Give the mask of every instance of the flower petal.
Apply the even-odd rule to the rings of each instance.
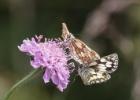
[[[49,82],[51,77],[51,73],[50,73],[49,69],[46,69],[44,74],[43,77],[44,82],[47,83]]]

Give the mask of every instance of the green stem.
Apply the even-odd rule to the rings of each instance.
[[[28,74],[28,75],[21,79],[21,80],[11,87],[9,91],[7,92],[2,100],[8,100],[9,98],[12,94],[15,89],[22,85],[26,82],[33,78],[34,75],[35,77],[36,73],[39,73],[37,72],[41,69],[36,69],[32,71]]]

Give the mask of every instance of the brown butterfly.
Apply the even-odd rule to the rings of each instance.
[[[82,79],[84,84],[87,85],[89,85],[97,83],[101,83],[106,81],[110,79],[111,78],[110,73],[114,72],[117,69],[118,65],[118,55],[115,53],[111,54],[107,56],[103,57],[100,58],[99,54],[97,53],[86,45],[85,43],[78,39],[74,37],[75,36],[71,33],[69,31],[65,23],[62,23],[62,37],[65,43],[66,42],[68,45],[69,49],[72,56],[72,60],[73,58],[74,60],[82,65],[82,67],[78,67],[78,74],[81,78]]]
[[[69,44],[69,48],[71,52],[74,59],[75,60],[79,62],[81,64],[85,64],[83,65],[87,64],[88,65],[93,62],[93,60],[101,59],[100,58],[100,56],[93,50],[88,47],[85,43],[78,39],[74,37],[74,35],[68,31],[68,29],[65,23],[62,23],[62,28],[63,26],[62,31],[62,37],[64,40],[65,41]]]

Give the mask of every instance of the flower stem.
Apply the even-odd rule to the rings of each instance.
[[[37,73],[38,73],[40,69],[36,69],[32,71],[28,74],[28,75],[24,77],[18,82],[9,89],[9,91],[5,94],[3,99],[1,100],[8,100],[9,98],[12,94],[15,89],[22,85],[26,82],[32,79],[36,74]]]

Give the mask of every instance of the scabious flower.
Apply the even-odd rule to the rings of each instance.
[[[31,40],[27,38],[28,39],[23,40],[23,42],[19,47],[18,45],[19,50],[28,54],[32,57],[31,61],[30,62],[33,67],[34,68],[36,69],[41,67],[41,68],[45,69],[45,74],[44,72],[43,79],[45,83],[51,82],[50,81],[50,80],[55,84],[60,91],[64,91],[63,90],[68,87],[67,86],[69,82],[70,72],[68,67],[70,66],[67,63],[68,59],[69,59],[67,54],[65,53],[63,44],[64,45],[63,41],[59,40],[60,39],[50,40],[52,39],[48,40],[46,39],[43,41],[42,42],[43,38],[42,36],[36,36],[32,38],[31,39]]]

